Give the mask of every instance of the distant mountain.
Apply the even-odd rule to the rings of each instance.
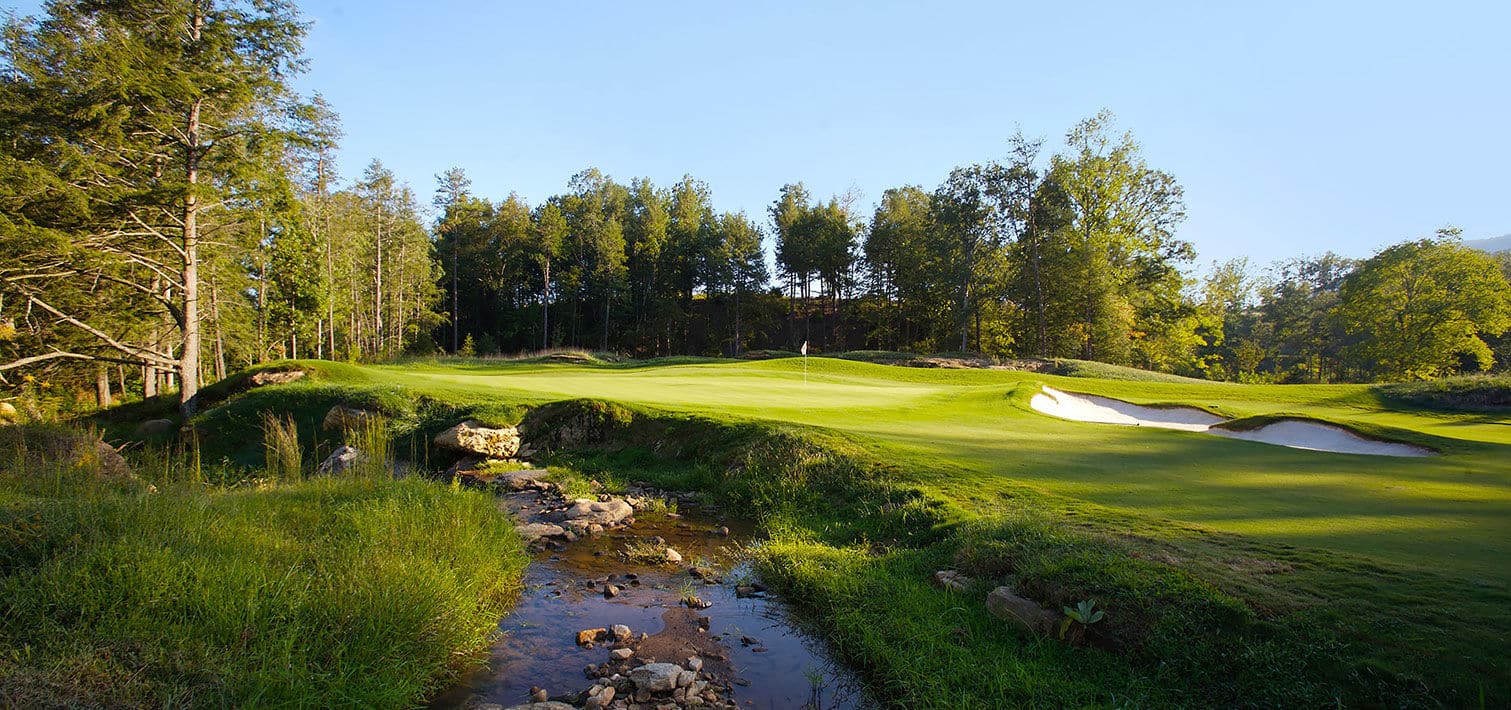
[[[1497,237],[1485,239],[1464,241],[1463,245],[1490,253],[1494,253],[1504,251],[1511,251],[1511,233]]]

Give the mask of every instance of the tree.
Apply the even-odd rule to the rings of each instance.
[[[1066,138],[1070,153],[1053,157],[1051,172],[1066,201],[1073,246],[1080,267],[1077,282],[1057,284],[1056,288],[1078,299],[1082,313],[1082,358],[1123,362],[1129,361],[1139,316],[1168,316],[1173,305],[1179,302],[1183,280],[1175,265],[1195,258],[1189,243],[1173,238],[1174,229],[1184,218],[1183,190],[1171,175],[1148,167],[1130,133],[1115,139],[1109,134],[1114,117],[1105,110],[1071,128]]]
[[[6,288],[56,320],[90,336],[123,359],[172,370],[180,381],[180,403],[186,414],[194,411],[201,372],[201,220],[241,188],[247,175],[266,168],[264,144],[287,139],[278,119],[293,100],[286,81],[301,68],[303,27],[292,4],[283,0],[144,0],[139,2],[54,0],[42,21],[7,32],[7,106],[20,111],[5,123],[4,142],[19,154],[45,158],[5,177],[47,187],[34,203],[62,202],[73,208],[61,220],[47,216],[30,224],[68,235],[36,246],[28,273],[6,277]],[[101,280],[132,293],[150,318],[152,310],[169,318],[167,328],[176,334],[162,341],[134,342],[114,313],[89,312],[62,292]]]
[[[552,282],[551,269],[553,260],[558,256],[569,231],[569,227],[563,214],[556,203],[546,203],[535,212],[534,224],[535,247],[533,256],[540,269],[542,288],[541,300],[542,316],[542,349],[550,348],[550,323],[549,312],[552,294],[551,286]]]
[[[733,336],[729,353],[738,357],[744,350],[743,306],[748,296],[758,290],[769,278],[762,246],[762,236],[758,227],[742,213],[726,213],[717,220],[718,244],[715,275],[712,281],[714,288],[724,290],[733,296],[732,312]]]
[[[1440,229],[1437,238],[1411,241],[1391,246],[1365,261],[1343,282],[1338,314],[1346,331],[1361,337],[1351,351],[1356,362],[1380,378],[1396,380],[1429,378],[1464,370],[1489,370],[1495,359],[1481,335],[1497,336],[1511,327],[1511,287],[1493,259],[1458,242],[1458,230]]]

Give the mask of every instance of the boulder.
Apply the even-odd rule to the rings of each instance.
[[[546,523],[529,523],[515,526],[515,530],[528,544],[546,538],[564,537],[568,533],[565,529],[557,525]]]
[[[93,443],[96,458],[99,464],[99,471],[103,474],[109,476],[132,476],[133,472],[127,462],[115,448],[102,440],[96,439]]]
[[[273,384],[284,384],[301,379],[306,375],[306,371],[300,370],[287,370],[283,371],[260,371],[251,375],[250,381],[253,386],[263,386]]]
[[[633,514],[633,508],[621,499],[613,499],[606,501],[599,501],[588,499],[577,499],[561,516],[569,526],[585,528],[594,524],[610,527],[626,522]]]
[[[946,590],[956,592],[964,592],[973,583],[973,579],[954,570],[942,570],[935,573],[934,578],[935,585]]]
[[[593,643],[606,637],[609,633],[607,629],[601,628],[587,629],[579,631],[576,636],[577,644],[582,646],[591,647]]]
[[[637,689],[653,692],[664,692],[674,690],[677,686],[677,680],[684,671],[680,666],[670,663],[651,663],[632,670],[629,677]]]
[[[17,422],[19,419],[19,413],[15,406],[7,402],[0,402],[0,424],[8,424]]]
[[[543,483],[542,479],[550,472],[545,469],[525,469],[523,470],[508,471],[497,475],[493,480],[494,485],[509,491],[520,491],[538,487]]]
[[[633,636],[632,631],[627,625],[617,624],[611,627],[612,633],[616,641],[622,643],[628,641]]]
[[[436,435],[433,441],[437,446],[457,451],[491,458],[506,459],[514,457],[520,450],[520,436],[518,430],[513,426],[498,428],[487,427],[474,420],[466,420]]]
[[[327,430],[351,430],[361,428],[370,422],[381,418],[380,414],[372,411],[340,405],[336,405],[329,410],[323,420],[322,427]]]
[[[148,419],[139,423],[135,430],[136,436],[144,438],[158,437],[166,435],[174,431],[175,425],[173,421],[169,419]]]
[[[315,475],[341,475],[345,473],[364,459],[362,452],[352,446],[344,445],[337,449],[316,468]]]
[[[1004,619],[1017,628],[1031,633],[1046,634],[1050,632],[1057,620],[1055,615],[1032,600],[1017,595],[1009,586],[999,586],[988,595],[986,605],[989,612],[998,617]]]

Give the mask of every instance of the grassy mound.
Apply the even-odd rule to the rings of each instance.
[[[412,480],[323,479],[227,490],[160,482],[161,491],[134,477],[99,478],[87,466],[17,467],[0,463],[0,704],[12,707],[85,706],[312,706],[407,707],[425,698],[484,645],[516,593],[527,557],[513,528],[484,495]]]
[[[1210,384],[1210,381],[1194,378],[1093,361],[1070,359],[1056,359],[1051,373],[1058,375],[1069,377],[1142,382],[1171,383],[1197,383]]]

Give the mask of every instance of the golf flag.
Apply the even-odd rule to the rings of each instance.
[[[804,341],[800,349],[801,354],[805,356],[807,355],[808,345],[807,341]]]

